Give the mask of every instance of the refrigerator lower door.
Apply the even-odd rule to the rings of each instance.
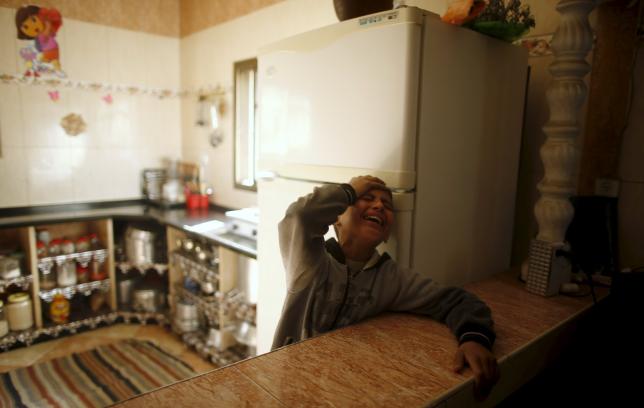
[[[311,193],[315,187],[322,184],[314,182],[276,178],[271,180],[263,179],[258,180],[258,205],[260,212],[260,219],[258,233],[259,289],[257,303],[257,324],[258,336],[257,353],[261,354],[270,351],[274,333],[280,317],[286,293],[285,269],[283,265],[279,246],[278,225],[290,204],[300,197]],[[409,266],[410,261],[411,235],[411,229],[414,198],[413,193],[394,193],[395,220],[391,236],[387,243],[383,243],[378,249],[381,253],[386,251],[403,266]],[[334,228],[329,228],[326,238],[334,237]]]

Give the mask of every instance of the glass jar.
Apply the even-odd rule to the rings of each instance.
[[[92,233],[87,237],[89,237],[90,249],[93,250],[101,249],[100,247],[100,243],[98,237],[96,233]]]
[[[43,258],[48,256],[48,253],[46,244],[42,241],[38,241],[37,244],[37,257],[39,258]]]
[[[8,256],[0,256],[0,279],[9,280],[17,278],[21,276],[21,272],[20,265],[19,261],[12,257]]]
[[[62,264],[58,266],[57,271],[57,280],[58,286],[63,287],[74,285],[77,283],[76,266],[75,261],[71,260],[67,260]]]
[[[64,239],[61,244],[61,253],[64,254],[73,254],[75,251],[75,246],[72,240],[68,239]]]
[[[9,328],[4,308],[4,304],[0,299],[0,338],[6,336],[4,335],[8,334]]]
[[[101,263],[100,263],[95,259],[93,259],[90,265],[90,275],[89,277],[91,281],[94,281],[103,280],[107,278],[107,274],[103,271],[103,268],[101,268]]]
[[[50,256],[56,256],[61,254],[61,245],[62,241],[59,239],[54,239],[50,241],[48,248],[48,252]]]
[[[42,271],[40,273],[40,290],[49,290],[54,289],[57,285],[57,280],[55,270],[55,266],[52,266],[50,270],[46,272]]]
[[[51,236],[48,230],[46,229],[42,229],[37,231],[37,238],[38,240],[43,242],[45,246],[49,244],[51,240]]]
[[[8,298],[7,313],[9,329],[13,331],[19,331],[28,329],[33,326],[33,320],[32,303],[28,294],[24,292],[20,292],[12,294]]]
[[[84,267],[80,264],[77,264],[76,269],[77,283],[85,283],[89,282],[89,267]]]
[[[90,241],[88,236],[84,236],[79,238],[76,242],[76,251],[79,252],[85,252],[90,250]]]
[[[70,302],[63,295],[59,293],[54,296],[51,304],[50,305],[50,317],[53,322],[57,324],[63,324],[68,322],[70,313]]]

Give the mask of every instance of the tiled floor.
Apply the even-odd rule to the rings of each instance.
[[[217,366],[203,359],[180,340],[178,336],[167,329],[157,325],[121,324],[115,325],[40,343],[27,347],[0,353],[0,372],[6,372],[16,368],[25,367],[76,352],[80,352],[92,349],[98,346],[132,338],[148,340],[152,341],[163,349],[179,358],[191,366],[198,374],[215,369]]]

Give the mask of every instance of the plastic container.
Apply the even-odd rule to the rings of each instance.
[[[53,299],[50,305],[50,317],[53,322],[57,324],[63,324],[68,322],[70,313],[70,302],[61,294],[56,294]]]
[[[32,303],[28,294],[24,292],[19,292],[13,294],[8,297],[7,314],[9,329],[13,331],[17,331],[26,330],[32,327],[34,323],[33,320]]]
[[[57,280],[58,286],[63,287],[75,285],[77,283],[76,266],[75,261],[71,260],[66,260],[63,264],[58,266],[57,271]]]

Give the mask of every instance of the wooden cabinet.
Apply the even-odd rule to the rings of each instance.
[[[244,261],[246,257],[221,245],[217,245],[195,234],[190,234],[172,227],[167,227],[167,245],[169,252],[169,273],[170,291],[169,295],[172,325],[174,330],[182,335],[184,341],[196,348],[198,352],[217,364],[224,365],[254,355],[255,349],[237,341],[235,337],[243,317],[250,316],[248,324],[254,328],[254,313],[248,313],[249,309],[255,310],[256,305],[249,305],[246,301],[246,295],[240,291],[240,267],[247,265]],[[183,306],[178,308],[179,303],[197,305],[199,323],[197,329],[183,322]]]
[[[24,291],[30,294],[33,314],[34,326],[29,330],[18,332],[12,332],[0,339],[0,348],[5,349],[12,346],[17,341],[28,344],[42,335],[57,335],[66,330],[74,332],[84,325],[94,327],[101,322],[97,317],[110,314],[109,321],[115,321],[116,302],[112,222],[111,218],[86,221],[53,223],[44,225],[0,229],[0,249],[5,253],[21,254],[22,262],[21,278],[6,280],[0,278],[0,299],[6,302],[9,295],[16,292]],[[74,281],[82,270],[87,271],[87,282],[83,281],[61,285],[56,282],[50,287],[41,287],[41,280],[46,274],[63,273],[63,266],[67,275],[73,273]],[[69,320],[63,322],[53,322],[49,317],[51,301],[58,295],[62,295],[70,304]],[[38,254],[39,247],[37,238],[39,233],[48,236],[52,247],[54,240],[65,240],[66,251]],[[98,239],[93,247],[75,247],[81,237],[87,237],[87,246],[92,233]]]

